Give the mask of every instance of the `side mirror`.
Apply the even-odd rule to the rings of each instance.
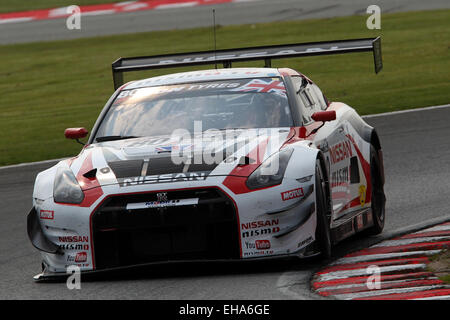
[[[68,139],[75,139],[77,140],[85,137],[88,135],[88,131],[83,127],[81,128],[67,128],[64,132],[65,137]]]
[[[332,111],[324,111],[316,112],[310,117],[315,121],[320,121],[324,122],[328,121],[332,121],[336,119],[336,113],[333,109]]]

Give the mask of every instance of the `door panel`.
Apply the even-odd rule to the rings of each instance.
[[[350,190],[351,172],[351,160],[354,155],[351,144],[346,135],[346,124],[340,123],[326,138],[328,147],[324,154],[329,166],[329,174],[331,193],[333,204],[333,211],[332,220],[338,218],[344,214],[346,205],[352,200]]]

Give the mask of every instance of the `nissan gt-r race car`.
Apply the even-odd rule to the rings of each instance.
[[[330,256],[332,245],[362,230],[377,235],[384,227],[384,177],[381,147],[377,132],[362,119],[353,108],[343,103],[328,101],[317,85],[304,75],[289,68],[271,68],[271,59],[365,51],[373,51],[376,73],[382,68],[380,38],[375,38],[249,48],[159,56],[118,59],[112,66],[115,91],[100,114],[85,145],[77,156],[63,161],[37,175],[33,193],[33,206],[28,216],[28,235],[33,245],[41,251],[43,272],[34,279],[43,280],[65,274],[68,267],[74,265],[85,273],[142,265],[180,261],[243,260],[288,257]],[[165,75],[123,84],[123,72],[204,64],[216,64],[215,69]],[[231,68],[232,62],[265,60],[265,68]],[[65,131],[65,136],[78,141],[89,133],[83,128],[70,128]],[[217,64],[225,67],[217,70]]]

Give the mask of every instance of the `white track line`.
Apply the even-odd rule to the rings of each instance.
[[[414,234],[418,234],[427,232],[440,231],[445,231],[450,230],[450,224],[448,225],[440,225],[436,226],[426,229],[413,233]]]
[[[55,159],[40,161],[34,162],[24,163],[13,165],[4,166],[0,167],[0,170],[5,169],[16,168],[21,167],[32,166],[50,163],[54,162],[58,162],[64,160],[69,159],[69,157],[65,158]]]
[[[21,22],[25,22],[34,20],[34,18],[30,17],[25,17],[21,18],[12,18],[0,19],[0,24],[13,23]]]
[[[437,242],[443,240],[450,240],[450,235],[448,236],[447,236],[425,237],[421,238],[401,239],[397,240],[387,240],[372,246],[369,248],[382,247],[388,247],[404,245],[413,244],[425,243],[432,242]]]
[[[431,286],[414,287],[406,288],[393,289],[379,290],[372,290],[367,292],[363,292],[350,294],[339,294],[333,296],[337,298],[344,300],[349,300],[357,298],[370,297],[374,297],[378,296],[399,293],[404,293],[415,292],[426,291],[435,289],[446,288],[446,285],[433,285]]]
[[[104,10],[97,10],[95,11],[81,12],[82,17],[83,16],[92,16],[103,15],[107,15],[116,13],[116,10],[112,9],[108,9]]]
[[[440,296],[426,297],[422,298],[412,299],[410,300],[450,300],[450,295],[446,295],[444,296]]]
[[[367,273],[367,268],[360,268],[362,269],[345,270],[337,271],[333,271],[319,275],[318,279],[315,280],[315,282],[320,282],[341,279],[367,275],[371,275]],[[389,272],[401,271],[422,270],[426,268],[426,264],[419,263],[415,264],[397,265],[391,266],[379,267],[380,274],[385,274]]]
[[[450,104],[445,104],[447,105],[443,105],[424,107],[412,109],[403,110],[388,112],[383,113],[366,115],[362,116],[362,118],[369,118],[387,116],[399,114],[415,112],[419,112],[421,111],[439,109],[446,108],[450,107]]]
[[[361,262],[381,260],[387,259],[398,258],[404,258],[414,256],[424,256],[424,255],[428,256],[438,254],[443,250],[438,249],[436,250],[423,250],[419,251],[401,252],[382,254],[364,255],[353,257],[347,257],[341,258],[329,265],[331,266],[343,264],[349,264]]]
[[[197,6],[199,2],[195,1],[191,1],[193,2],[176,3],[170,4],[162,4],[155,7],[154,8],[155,10],[170,9],[177,8],[181,8]]]
[[[327,286],[319,288],[315,291],[320,292],[339,289],[344,289],[357,288],[362,287],[366,285],[366,281],[361,283],[355,284],[351,284],[332,286]],[[381,285],[398,284],[405,283],[418,280],[435,280],[439,278],[437,277],[427,277],[423,276],[425,277],[420,277],[401,280],[389,281],[381,281],[380,283]]]

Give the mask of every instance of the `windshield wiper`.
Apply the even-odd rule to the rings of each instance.
[[[119,140],[135,138],[140,138],[137,136],[124,136],[115,135],[111,136],[108,136],[98,137],[95,139],[97,142],[101,142],[110,141]]]

